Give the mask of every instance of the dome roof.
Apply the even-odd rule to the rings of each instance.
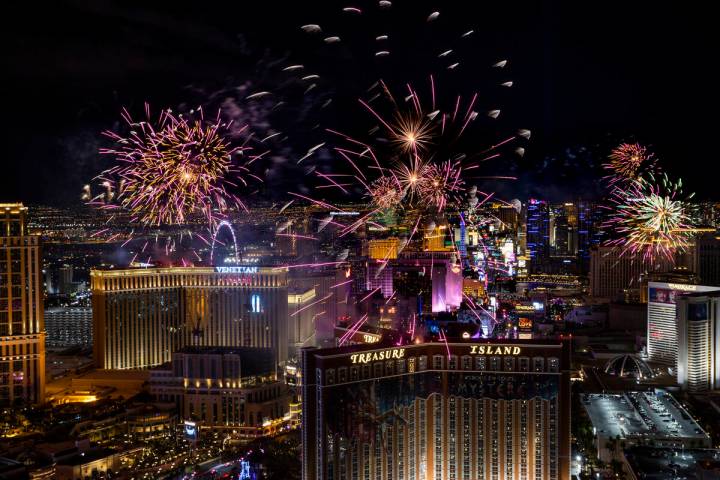
[[[631,377],[639,380],[652,377],[654,374],[651,368],[641,359],[634,355],[627,354],[623,355],[620,355],[609,360],[606,364],[604,369],[605,373],[622,377]]]

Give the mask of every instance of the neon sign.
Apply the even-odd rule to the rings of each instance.
[[[218,273],[229,273],[250,274],[254,274],[258,273],[258,266],[217,266],[214,270]]]
[[[511,355],[515,356],[521,354],[521,348],[517,346],[483,345],[471,345],[470,348],[470,355]]]
[[[400,359],[405,357],[405,348],[393,348],[395,349],[390,349],[366,353],[351,354],[350,358],[352,363],[357,365],[357,363],[366,364],[372,361],[379,361],[391,359]]]

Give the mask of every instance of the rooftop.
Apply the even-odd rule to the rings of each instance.
[[[613,437],[628,438],[632,437],[663,438],[675,438],[707,439],[707,435],[695,421],[675,399],[668,393],[659,390],[655,392],[629,392],[622,394],[589,394],[583,396],[583,403],[598,434],[604,437]]]
[[[68,459],[58,462],[59,465],[65,465],[74,466],[87,464],[97,460],[109,457],[117,453],[117,451],[107,448],[98,448],[86,452],[82,452]]]
[[[720,467],[720,451],[712,449],[686,449],[682,450],[663,448],[634,447],[625,451],[625,455],[636,477],[648,480],[658,480],[670,478],[682,478],[688,480],[706,478],[716,478],[718,477],[701,476],[703,472],[706,476],[708,472],[717,472]]]

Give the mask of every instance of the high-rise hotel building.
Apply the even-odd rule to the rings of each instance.
[[[647,336],[647,351],[649,360],[676,369],[678,357],[678,337],[677,302],[679,297],[684,293],[707,292],[719,289],[716,287],[681,283],[659,282],[650,281],[648,285]]]
[[[180,267],[113,270],[92,270],[91,277],[93,310],[94,358],[97,367],[109,369],[129,369],[146,368],[169,362],[173,353],[187,346],[218,347],[258,347],[274,349],[277,364],[287,361],[288,327],[288,302],[287,269],[255,266],[221,266],[217,267]]]
[[[404,346],[369,344],[327,349],[304,349],[302,362],[303,388],[303,480],[374,479],[415,480],[448,480],[493,479],[566,480],[570,478],[570,412],[569,347],[559,341],[515,341],[511,343],[466,341],[462,343],[423,343]]]
[[[683,294],[678,297],[677,305],[678,345],[677,376],[678,384],[685,390],[696,393],[720,389],[720,289],[710,292],[700,292]]]
[[[20,204],[0,204],[0,406],[20,403],[42,403],[44,399],[45,369],[45,337],[43,319],[43,296],[40,282],[41,266],[39,236],[28,235],[26,229],[27,208]]]

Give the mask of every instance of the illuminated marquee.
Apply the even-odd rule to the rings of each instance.
[[[533,312],[535,311],[535,307],[531,305],[516,305],[513,309],[517,312]]]
[[[258,266],[216,266],[215,269],[217,273],[228,273],[249,274],[254,274],[258,273]]]
[[[363,341],[366,343],[375,343],[379,341],[380,340],[380,336],[379,335],[367,334],[363,334]]]
[[[366,364],[372,361],[379,361],[391,359],[400,359],[405,357],[405,348],[395,348],[393,349],[389,349],[365,353],[352,354],[350,357],[352,363],[355,364],[359,363],[362,364]]]

